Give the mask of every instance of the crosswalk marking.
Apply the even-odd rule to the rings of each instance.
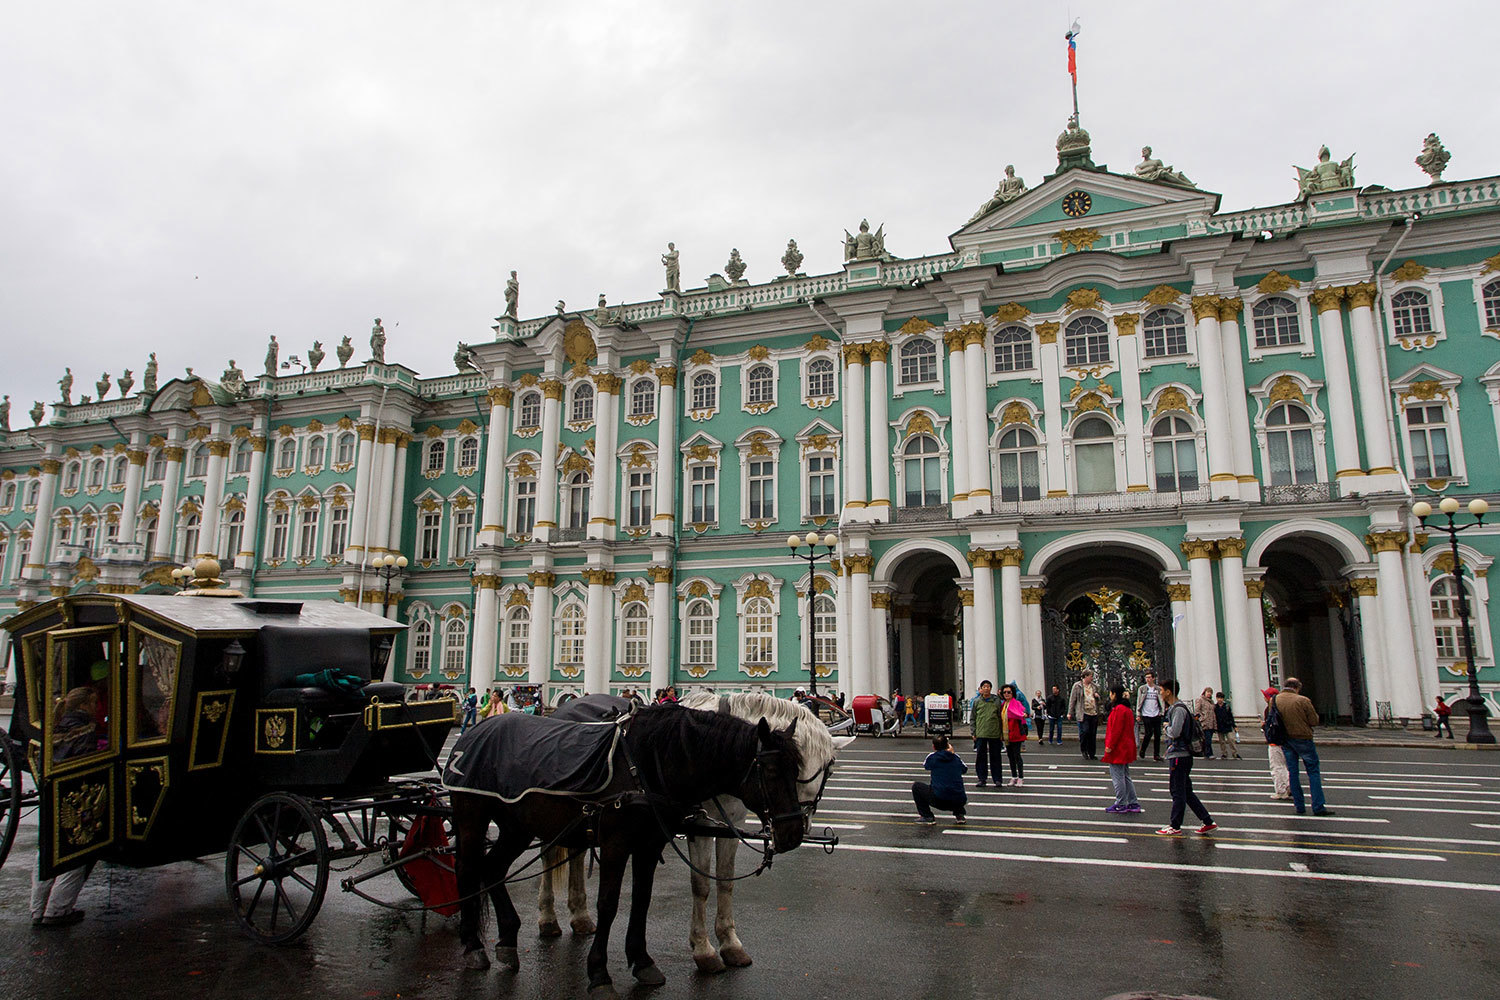
[[[989,803],[971,801],[966,808],[971,812],[976,808],[997,808],[1003,806],[1016,809],[1092,812],[1102,811],[1102,807],[1077,805],[1058,804],[1047,802],[1012,802],[1008,801]],[[1380,817],[1358,817],[1329,816],[1325,817],[1304,817],[1300,822],[1334,823],[1385,824],[1391,821]],[[878,803],[895,806],[904,804],[911,800],[870,798],[853,798],[831,795],[825,795],[822,801],[862,804]],[[1231,815],[1253,818],[1285,819],[1291,814],[1287,812],[1269,813],[1222,810]],[[1159,805],[1161,800],[1147,800]],[[825,810],[836,814],[839,810]],[[873,813],[878,816],[888,813]]]
[[[1071,842],[1128,844],[1128,838],[1120,837],[1084,836],[987,830],[974,830],[944,829],[943,833],[947,835],[1034,840],[1060,841]]]
[[[1319,855],[1369,858],[1375,856],[1386,859],[1446,862],[1446,858],[1439,855],[1381,851],[1376,855],[1369,851],[1345,850],[1296,846],[1280,846],[1257,844],[1231,843],[1216,843],[1216,849],[1278,853]]]

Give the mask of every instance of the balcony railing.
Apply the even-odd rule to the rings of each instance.
[[[1179,507],[1210,502],[1212,494],[1206,485],[1195,490],[1167,492],[1139,492],[1075,495],[1011,501],[996,499],[992,507],[997,514],[1038,515],[1099,514],[1146,510],[1174,509]]]
[[[947,520],[952,518],[951,505],[945,503],[932,505],[903,507],[893,508],[893,523],[927,523]]]
[[[1262,487],[1262,502],[1266,504],[1301,504],[1325,502],[1336,500],[1340,494],[1337,482],[1268,486]]]

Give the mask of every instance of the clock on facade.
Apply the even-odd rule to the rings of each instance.
[[[1091,210],[1092,204],[1091,196],[1087,192],[1080,190],[1074,190],[1064,196],[1061,203],[1062,211],[1070,217],[1077,218],[1085,215]]]

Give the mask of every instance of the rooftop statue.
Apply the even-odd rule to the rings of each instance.
[[[315,340],[311,348],[307,354],[307,359],[311,370],[315,372],[326,357],[326,353],[322,348],[320,341]]]
[[[845,252],[845,261],[880,260],[889,260],[893,258],[886,252],[883,224],[871,234],[868,220],[861,220],[858,235],[850,234],[846,229]]]
[[[472,351],[466,343],[459,341],[456,348],[453,359],[456,368],[461,374],[473,367],[472,355]]]
[[[265,366],[265,375],[269,377],[275,377],[277,373],[278,367],[279,345],[275,335],[270,335],[264,362]]]
[[[376,318],[373,325],[370,340],[372,359],[375,363],[384,364],[385,360],[386,335],[380,318]]]
[[[555,306],[555,312],[558,317],[564,316],[566,308],[565,302],[563,299],[559,299]]]
[[[79,405],[85,405],[89,404],[93,401],[91,396],[85,395],[81,397],[80,396]]]
[[[804,260],[804,255],[800,252],[795,239],[789,239],[786,251],[781,261],[789,276],[795,277]]]
[[[1014,165],[1006,165],[1004,175],[991,198],[983,204],[970,220],[972,222],[997,207],[1014,200],[1026,192],[1027,187],[1023,179],[1016,176]]]
[[[742,284],[747,265],[743,260],[737,248],[732,248],[730,257],[726,263],[724,272],[734,284]]]
[[[228,391],[236,395],[241,395],[246,392],[247,384],[243,370],[239,369],[234,359],[230,359],[228,368],[221,375],[221,385]]]
[[[504,293],[505,307],[504,316],[514,319],[517,317],[519,286],[516,270],[511,270],[507,280]]]
[[[336,354],[339,361],[340,368],[345,367],[354,354],[354,349],[352,346],[351,337],[346,335],[342,338],[341,342],[336,349]]]
[[[10,412],[11,406],[10,397],[7,393],[0,402],[0,432],[9,432],[10,428]]]
[[[157,391],[158,383],[158,364],[155,352],[151,352],[147,363],[143,371],[143,393],[153,394]]]
[[[665,269],[665,291],[680,293],[680,271],[679,252],[675,250],[675,243],[669,242],[667,252],[661,256],[661,261]]]
[[[1299,187],[1299,198],[1304,199],[1315,194],[1351,189],[1355,186],[1353,161],[1354,155],[1339,163],[1332,162],[1329,148],[1325,145],[1320,148],[1316,166],[1310,169],[1293,166],[1297,171]]]
[[[135,382],[131,369],[125,369],[117,381],[117,385],[122,398],[128,396]]]
[[[65,368],[65,375],[60,379],[58,383],[61,394],[61,401],[63,405],[71,405],[71,394],[73,383],[73,377],[70,367]]]
[[[594,320],[597,325],[602,327],[608,323],[609,319],[609,311],[605,294],[601,293],[598,298],[597,304],[594,313]]]
[[[40,401],[34,401],[34,405],[29,412],[29,414],[33,422],[33,426],[40,426],[42,420],[45,416],[45,405]]]
[[[1143,160],[1134,167],[1134,173],[1143,180],[1173,184],[1193,188],[1197,187],[1185,175],[1163,164],[1162,160],[1152,157],[1152,147],[1144,146],[1141,151]]]
[[[1422,150],[1414,161],[1431,179],[1431,184],[1435,185],[1443,182],[1441,176],[1452,155],[1445,149],[1437,133],[1429,133],[1423,143]]]
[[[97,394],[100,401],[104,400],[111,386],[111,376],[106,371],[96,383]]]

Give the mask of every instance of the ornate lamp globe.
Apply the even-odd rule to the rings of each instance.
[[[787,540],[787,544],[790,549],[795,550],[802,544],[802,540],[800,536],[793,534],[788,536]]]
[[[1431,504],[1424,500],[1416,502],[1412,508],[1413,515],[1420,519],[1424,519],[1430,516],[1433,510]]]
[[[1457,499],[1450,497],[1444,497],[1440,503],[1440,510],[1445,514],[1451,515],[1457,513],[1460,508],[1460,504]]]
[[[1474,498],[1468,505],[1468,509],[1471,514],[1477,517],[1482,517],[1488,510],[1488,503],[1481,498]]]
[[[827,547],[831,549],[836,547],[838,540],[837,536],[832,533],[824,534],[822,543]]]

